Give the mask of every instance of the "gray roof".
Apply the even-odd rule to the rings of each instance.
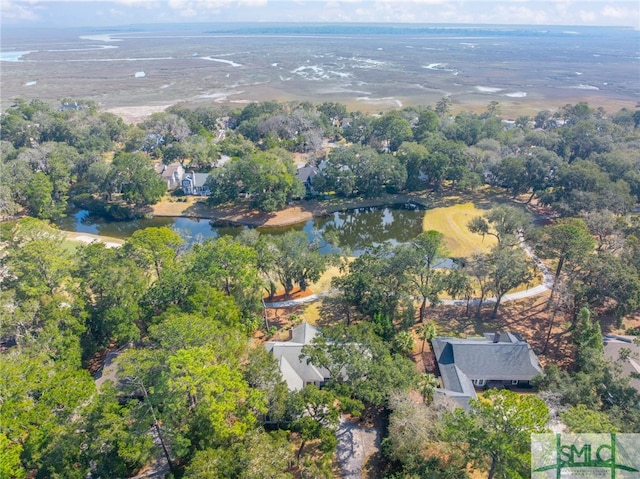
[[[292,329],[292,336],[291,341],[296,343],[305,344],[309,343],[320,333],[319,329],[309,323],[303,322],[298,326]]]
[[[468,410],[469,400],[476,397],[475,389],[471,380],[468,376],[463,373],[455,364],[440,365],[440,371],[445,388],[439,391],[451,397],[459,403],[464,408]]]
[[[304,183],[313,179],[318,173],[318,168],[311,166],[305,166],[297,170],[296,176]]]
[[[542,372],[538,359],[527,342],[518,335],[507,333],[499,334],[486,334],[482,337],[474,337],[465,339],[448,337],[437,337],[432,340],[433,348],[447,394],[452,396],[475,397],[475,391],[471,382],[475,380],[496,381],[529,381]]]
[[[278,361],[281,374],[288,386],[289,390],[301,390],[307,382],[322,382],[329,379],[330,375],[328,370],[314,366],[306,357],[302,356],[302,349],[304,345],[309,343],[320,332],[317,328],[307,323],[303,323],[292,330],[292,339],[286,342],[278,341],[272,341],[265,344],[267,351],[271,352]]]
[[[203,186],[207,179],[209,175],[210,174],[204,173],[194,173],[192,172],[185,176],[185,179],[189,179],[193,182],[193,186]]]
[[[631,377],[629,384],[640,392],[640,379],[634,375],[640,375],[640,346],[634,343],[634,336],[606,335],[604,338],[604,353],[607,358],[613,361],[621,364],[623,374]],[[625,361],[620,361],[620,352],[623,348],[631,351],[631,354],[627,357]]]

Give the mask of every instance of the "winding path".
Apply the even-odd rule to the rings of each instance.
[[[513,301],[541,295],[553,287],[554,280],[553,275],[546,265],[534,254],[530,246],[522,240],[520,245],[531,258],[542,273],[543,277],[542,283],[534,287],[521,291],[505,294],[502,298],[501,302]],[[308,303],[316,301],[331,294],[334,290],[329,290],[320,293],[301,298],[278,302],[265,303],[266,308],[271,309],[285,308]],[[459,300],[443,299],[440,304],[462,306],[467,304],[467,300]],[[498,298],[492,297],[484,299],[483,304],[488,304],[495,303]],[[472,305],[477,305],[479,299],[473,299],[468,303]]]

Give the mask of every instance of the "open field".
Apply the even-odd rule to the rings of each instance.
[[[483,215],[484,211],[480,209],[472,202],[468,202],[460,204],[432,209],[426,211],[424,218],[424,230],[435,230],[444,234],[444,238],[451,257],[468,257],[475,253],[480,253],[488,251],[491,247],[497,243],[496,239],[492,236],[485,236],[484,238],[478,234],[471,233],[465,225],[475,217]]]

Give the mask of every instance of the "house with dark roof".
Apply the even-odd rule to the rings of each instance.
[[[290,332],[290,339],[287,341],[271,341],[266,343],[265,347],[278,361],[280,372],[290,391],[295,391],[303,389],[305,385],[312,384],[319,387],[325,384],[330,377],[329,371],[324,368],[314,366],[307,358],[302,355],[302,349],[304,345],[310,343],[313,339],[320,331],[314,326],[305,322],[293,328]]]
[[[206,181],[209,175],[205,173],[197,173],[191,172],[186,174],[183,178],[181,183],[183,191],[185,195],[208,196],[210,193],[209,189],[205,186]]]
[[[633,387],[640,392],[640,338],[636,336],[615,335],[611,334],[604,336],[604,353],[605,357],[615,363],[620,364],[624,375],[630,377],[629,385]]]
[[[319,169],[313,166],[305,166],[297,169],[296,175],[304,185],[307,193],[314,193],[312,186],[313,180],[319,173]]]
[[[467,408],[470,399],[476,398],[476,388],[499,387],[528,387],[533,378],[543,372],[537,357],[527,342],[516,334],[495,332],[497,333],[485,333],[483,337],[458,338],[448,337],[437,337],[432,340],[432,344],[444,388],[437,391],[453,398],[462,406]]]

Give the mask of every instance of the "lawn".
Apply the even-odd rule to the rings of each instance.
[[[472,202],[467,202],[448,206],[435,208],[427,211],[424,216],[423,227],[424,231],[433,230],[437,230],[445,235],[445,241],[451,257],[468,257],[475,253],[479,253],[487,251],[496,244],[496,239],[492,236],[485,236],[483,240],[481,235],[472,233],[468,230],[467,225],[470,220],[477,216],[482,216],[487,210],[479,208]]]

